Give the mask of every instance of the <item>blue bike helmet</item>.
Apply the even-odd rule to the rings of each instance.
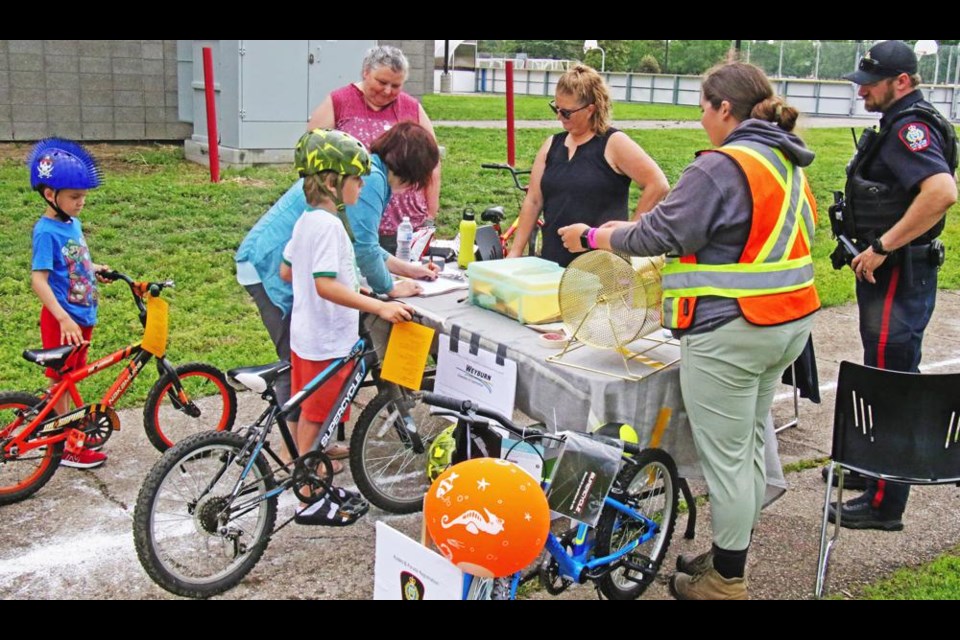
[[[31,189],[38,190],[45,186],[55,190],[68,189],[88,190],[99,187],[102,180],[102,172],[94,159],[83,146],[73,141],[57,138],[48,138],[38,142],[33,148],[27,159],[27,164],[30,170]]]

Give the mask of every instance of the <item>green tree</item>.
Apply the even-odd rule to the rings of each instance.
[[[656,58],[652,54],[647,54],[640,61],[635,70],[642,73],[660,74],[660,65]]]
[[[733,46],[733,40],[677,40],[669,42],[669,63],[665,71],[667,73],[699,75],[714,65],[725,60]]]
[[[658,74],[664,66],[667,40],[628,40],[629,47],[628,70],[641,71],[644,64],[644,60],[649,56],[654,58],[657,63]]]
[[[633,70],[629,63],[630,55],[630,41],[624,40],[598,40],[598,46],[603,49],[603,53],[597,49],[582,54],[583,40],[580,46],[581,55],[576,57],[582,58],[584,63],[600,71],[602,67],[609,72],[621,72]]]

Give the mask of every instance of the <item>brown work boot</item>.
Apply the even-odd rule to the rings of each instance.
[[[682,573],[675,574],[670,580],[670,591],[677,600],[748,600],[745,578],[737,578],[727,579],[722,577],[713,567],[702,573],[692,576]]]
[[[677,557],[676,565],[677,571],[693,576],[706,572],[713,567],[713,554],[712,549],[695,556],[691,554],[682,554]]]

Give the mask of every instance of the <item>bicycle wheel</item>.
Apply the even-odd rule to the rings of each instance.
[[[542,248],[543,233],[541,224],[535,224],[528,242],[528,256],[540,256]]]
[[[490,578],[484,578],[472,576],[465,600],[511,600],[510,595],[512,583],[512,577]]]
[[[669,546],[677,515],[678,501],[678,481],[675,463],[670,455],[659,449],[645,449],[635,457],[636,464],[628,463],[620,470],[610,496],[659,525],[659,531],[624,557],[624,565],[600,577],[597,582],[603,594],[611,600],[625,600],[638,598],[652,582],[658,571]],[[613,553],[648,533],[649,528],[643,521],[630,518],[610,506],[605,505],[596,529],[597,543],[596,552],[599,557]]]
[[[431,483],[427,475],[427,453],[434,438],[450,423],[444,418],[430,415],[429,406],[422,403],[419,394],[404,391],[399,400],[394,392],[382,391],[363,410],[353,430],[350,446],[350,466],[353,478],[363,495],[373,504],[386,511],[400,514],[411,513],[421,510],[423,497]],[[406,434],[406,428],[397,405],[404,401],[425,449],[422,453],[415,453]]]
[[[236,393],[219,369],[203,363],[188,363],[178,367],[174,370],[186,396],[178,397],[175,382],[169,375],[162,376],[150,390],[144,408],[144,427],[148,438],[156,449],[163,452],[187,436],[204,430],[229,431],[233,426],[237,409]]]
[[[35,448],[17,455],[9,455],[4,451],[0,457],[0,505],[9,504],[23,500],[37,491],[48,482],[58,468],[65,442],[61,440],[51,445]],[[0,441],[18,436],[25,430],[30,421],[21,414],[38,406],[42,400],[30,394],[19,392],[2,392],[0,398]],[[50,417],[57,415],[51,411]]]
[[[235,433],[205,432],[187,437],[164,454],[152,467],[138,495],[134,515],[134,542],[141,565],[156,583],[170,592],[186,597],[205,598],[224,592],[237,584],[256,564],[268,545],[276,519],[277,497],[263,498],[275,485],[269,466],[263,455],[259,455],[245,479],[238,497],[232,500],[230,496],[245,467],[235,459],[245,443],[245,438]]]

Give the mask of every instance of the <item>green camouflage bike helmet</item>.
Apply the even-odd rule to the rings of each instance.
[[[325,171],[334,171],[338,176],[336,187],[336,194],[330,193],[325,186],[321,184],[321,190],[336,203],[338,211],[342,211],[344,207],[342,200],[342,187],[344,179],[349,176],[365,176],[371,172],[371,163],[370,154],[361,142],[349,134],[338,130],[324,129],[313,129],[302,136],[295,147],[294,158],[295,167],[301,177],[318,175]]]

